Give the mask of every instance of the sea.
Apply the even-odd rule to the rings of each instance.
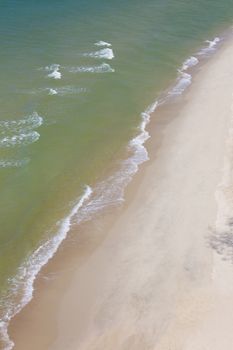
[[[159,105],[182,94],[192,83],[192,68],[215,53],[233,23],[233,0],[117,0],[2,0],[0,8],[0,70],[1,74],[0,85],[0,349],[9,350],[14,348],[6,330],[10,321],[33,297],[33,285],[38,272],[53,256],[62,242],[69,234],[70,227],[95,218],[107,207],[119,205],[124,201],[124,191],[141,164],[149,159],[145,143],[150,137],[147,126]]]

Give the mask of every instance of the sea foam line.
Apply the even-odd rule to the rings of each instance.
[[[186,71],[200,63],[198,58],[194,56],[191,56],[183,62],[183,64],[179,70],[178,68],[178,78],[177,78],[175,86],[170,89],[168,93],[169,96],[176,96],[180,95],[185,91],[187,87],[191,85],[192,81],[192,75],[188,73]],[[216,50],[217,46],[217,44],[222,40],[218,37],[217,37],[212,40],[208,40],[204,41],[208,44],[208,46],[202,49],[198,52],[197,51],[197,56],[205,56],[209,54],[211,54]]]
[[[192,78],[191,74],[186,73],[181,71],[179,71],[179,77],[175,86],[169,91],[169,95],[175,96],[176,95],[181,95],[186,89],[190,84],[191,86]]]
[[[180,70],[185,71],[190,68],[196,66],[199,62],[198,58],[194,57],[196,56],[192,56],[190,57],[186,60],[184,62],[182,66],[182,69]]]
[[[151,114],[154,112],[159,105],[159,101],[156,101],[146,109],[141,115],[141,122],[138,128],[139,132],[129,143],[128,146],[129,157],[123,161],[122,161],[118,171],[103,181],[99,182],[95,187],[92,195],[89,201],[81,209],[76,217],[75,222],[77,224],[93,219],[97,215],[104,210],[108,210],[110,207],[114,207],[120,204],[124,201],[124,197],[125,189],[139,169],[140,165],[149,159],[147,150],[144,144],[150,137],[146,127],[150,121]]]
[[[198,52],[198,55],[204,55],[213,53],[216,50],[217,44],[222,40],[218,37],[216,37],[212,40],[206,40],[205,43],[208,44],[207,47],[206,47],[202,49]]]
[[[17,305],[12,305],[12,307],[8,309],[3,319],[0,319],[0,334],[6,345],[5,350],[11,350],[15,344],[10,339],[7,330],[10,320],[21,311],[24,306],[29,303],[33,296],[33,287],[35,279],[43,266],[47,264],[49,260],[53,257],[62,242],[66,237],[71,225],[73,217],[78,213],[80,209],[88,199],[92,193],[92,189],[88,186],[86,186],[84,193],[73,207],[68,215],[62,220],[57,223],[59,228],[54,236],[39,247],[30,257],[30,258],[21,265],[18,270],[17,276],[11,279],[12,290],[13,294],[12,296],[17,298],[18,293],[23,296]]]
[[[184,79],[190,80],[190,77],[186,76],[186,71],[200,63],[198,58],[194,56],[191,56],[183,62],[183,64],[179,70],[178,68],[178,81],[181,77],[181,79],[186,78]],[[221,39],[218,37],[217,37],[212,40],[207,40],[204,42],[208,44],[208,46],[204,48],[203,48],[195,54],[198,56],[205,56],[215,51],[217,47],[217,44],[223,39]],[[187,86],[191,84],[188,81]]]

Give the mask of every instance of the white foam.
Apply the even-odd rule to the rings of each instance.
[[[130,181],[136,172],[138,171],[139,165],[143,163],[149,159],[148,153],[144,144],[148,140],[150,136],[146,128],[146,127],[150,120],[150,116],[155,110],[160,103],[156,101],[146,109],[146,111],[141,114],[141,122],[138,128],[140,132],[129,142],[128,147],[129,157],[121,163],[121,167],[115,174],[110,176],[105,180],[99,183],[93,191],[93,195],[86,205],[82,207],[76,219],[76,223],[80,223],[92,219],[96,215],[98,215],[100,211],[107,210],[112,206],[116,206],[124,201],[124,191]]]
[[[29,163],[29,158],[25,158],[23,159],[0,159],[0,168],[8,168],[21,167]]]
[[[60,64],[52,64],[49,66],[44,67],[46,68],[40,68],[40,70],[43,69],[47,70],[45,71],[50,71],[59,70],[60,68]]]
[[[32,299],[34,287],[33,287],[35,279],[42,267],[51,259],[58,249],[63,240],[65,239],[70,228],[74,215],[76,215],[84,204],[92,194],[92,189],[88,186],[86,186],[84,193],[78,200],[76,204],[72,208],[69,214],[62,220],[57,223],[58,228],[56,234],[52,238],[45,242],[31,255],[29,259],[20,266],[16,277],[11,279],[12,291],[11,297],[22,295],[20,302],[14,305],[11,303],[6,301],[7,309],[4,317],[0,321],[0,333],[1,339],[5,341],[6,345],[5,350],[10,350],[14,347],[14,343],[9,338],[7,331],[9,321]]]
[[[62,86],[64,87],[59,87],[53,88],[49,87],[43,88],[39,88],[34,90],[33,93],[34,94],[42,95],[47,94],[51,96],[55,95],[59,95],[59,96],[75,94],[83,93],[87,91],[87,89],[83,87],[67,86]],[[31,92],[26,92],[29,93]]]
[[[168,95],[165,99],[167,100],[168,96],[176,96],[180,95],[185,91],[187,87],[191,85],[192,81],[192,76],[186,72],[189,68],[196,66],[199,62],[198,58],[194,56],[192,56],[185,60],[182,66],[178,71],[178,77],[175,86],[171,88],[169,92],[168,91]],[[196,54],[200,56],[202,56],[201,55],[213,53],[215,51],[216,47],[220,40],[221,39],[217,37],[213,40],[211,41],[206,39],[206,43],[208,43],[208,47],[204,48]]]
[[[29,131],[35,129],[39,127],[43,124],[43,117],[39,116],[37,112],[34,112],[30,115],[22,119],[16,120],[6,120],[0,121],[0,134],[19,133]]]
[[[178,77],[176,85],[170,90],[168,94],[174,96],[181,95],[191,83],[192,81],[192,77],[190,74],[180,71],[179,72],[179,77]]]
[[[79,87],[67,86],[63,86],[65,87],[61,87],[54,89],[49,89],[49,95],[57,95],[62,96],[76,94],[84,93],[88,90],[85,88]]]
[[[139,127],[140,133],[134,138],[130,141],[129,146],[133,149],[134,153],[133,160],[135,164],[137,166],[146,161],[149,159],[147,150],[146,149],[144,145],[144,143],[151,137],[146,129],[146,128],[150,120],[151,115],[159,105],[159,101],[155,101],[154,103],[149,106],[148,107],[145,112],[144,111],[141,115],[142,120],[140,125]]]
[[[168,92],[168,96],[176,96],[180,95],[185,91],[187,87],[191,85],[192,81],[192,76],[186,72],[189,68],[196,66],[199,62],[198,58],[194,56],[192,56],[185,60],[182,66],[178,71],[178,77],[175,86]],[[221,38],[216,37],[214,40],[210,41],[211,40],[206,40],[206,43],[208,43],[208,47],[203,49],[197,53],[198,56],[214,52],[216,48],[216,46],[219,42]]]
[[[216,37],[212,40],[208,40],[204,41],[208,44],[208,46],[202,49],[198,52],[198,55],[204,55],[212,53],[214,51],[215,51],[217,45],[220,41],[221,39],[218,37]]]
[[[50,72],[48,75],[49,78],[57,79],[61,79],[61,75],[62,77],[60,70],[59,72],[60,66],[59,64],[53,64],[51,65],[46,67],[45,69]]]
[[[16,135],[11,136],[7,136],[1,139],[0,140],[0,147],[4,148],[8,148],[18,146],[25,146],[35,142],[39,139],[40,135],[39,133],[35,131],[32,131],[28,133],[24,133]]]
[[[74,73],[111,73],[116,71],[110,66],[110,65],[106,63],[102,63],[101,65],[97,66],[87,66],[73,67],[69,68],[69,72]]]
[[[108,48],[104,48],[100,50],[95,52],[87,53],[82,54],[87,57],[91,57],[101,59],[106,59],[110,60],[114,58],[114,54],[112,49]]]
[[[180,70],[184,71],[192,67],[197,65],[199,62],[199,60],[194,56],[189,57],[184,63],[183,62],[182,69]]]
[[[61,72],[57,71],[59,70],[55,70],[47,75],[49,76],[47,77],[57,79],[61,79]]]
[[[103,41],[99,41],[94,44],[97,46],[102,47],[106,46],[104,47],[111,47],[112,45],[113,44]]]
[[[50,88],[49,89],[49,95],[57,95],[57,90]]]
[[[209,48],[213,48],[218,44],[216,43],[220,42],[220,38],[218,37],[217,36],[214,40],[210,41],[211,40],[206,40],[206,44],[207,42],[209,44]]]
[[[40,127],[43,123],[43,118],[35,112],[23,119],[15,120],[8,120],[0,121],[0,148],[9,148],[22,146],[26,146],[38,140],[40,136],[40,134],[34,130]],[[0,161],[0,167],[15,167],[20,166],[25,164],[16,161]]]

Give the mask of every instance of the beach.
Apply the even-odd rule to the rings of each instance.
[[[56,11],[50,1],[30,2],[26,0],[6,2],[0,14],[0,43],[3,53],[0,58],[2,77],[0,84],[0,247],[0,349],[12,350],[13,344],[8,335],[8,326],[12,322],[18,335],[23,333],[13,323],[27,311],[26,304],[37,305],[37,294],[42,302],[51,309],[46,315],[46,321],[37,319],[42,341],[53,344],[57,331],[57,319],[62,297],[74,279],[75,271],[108,242],[111,237],[120,237],[117,226],[123,220],[133,222],[128,212],[129,208],[148,207],[148,201],[143,198],[140,204],[136,198],[141,193],[150,199],[152,208],[162,201],[167,202],[168,198],[162,197],[161,175],[164,182],[164,188],[178,179],[168,177],[165,168],[174,163],[189,138],[185,136],[186,104],[192,110],[191,102],[198,77],[230,41],[233,10],[231,0],[211,0],[211,8],[207,0],[185,2],[180,0],[146,0],[142,7],[141,2],[103,0],[96,2],[71,0],[56,2]],[[226,225],[218,215],[216,225],[223,228],[219,229],[211,228],[213,238],[206,244],[225,256],[231,256],[231,218]],[[109,274],[121,272],[120,256],[110,264]],[[216,191],[217,203],[222,203],[220,212],[231,206],[225,205],[221,191]],[[142,217],[141,224],[134,223],[146,229],[151,216],[148,211],[148,217]],[[230,178],[227,174],[219,188],[223,188]],[[46,298],[53,295],[52,302],[42,301],[42,295]],[[232,211],[228,209],[224,216],[230,217]],[[124,233],[130,230],[128,223],[123,229]],[[132,245],[127,233],[124,239]],[[152,192],[159,202],[152,201]],[[158,244],[154,251],[163,251]],[[46,332],[41,328],[40,324],[46,325]],[[102,278],[96,273],[97,282]],[[123,252],[123,248],[119,242],[119,249]],[[179,138],[179,145],[173,146]],[[232,201],[229,194],[228,204]],[[40,347],[49,348],[46,344]]]
[[[149,128],[151,138],[146,144],[150,160],[142,166],[128,187],[124,205],[99,216],[94,220],[72,228],[69,239],[61,245],[56,255],[41,271],[36,282],[33,300],[10,322],[9,333],[16,350],[39,349],[61,350],[138,349],[170,350],[231,349],[233,342],[232,326],[233,322],[233,303],[232,246],[226,244],[221,237],[231,230],[232,185],[231,180],[231,128],[233,108],[233,40],[229,37],[219,50],[195,70],[191,85],[182,97],[155,110]]]

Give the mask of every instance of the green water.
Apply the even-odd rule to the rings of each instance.
[[[177,70],[185,59],[205,45],[204,41],[220,34],[232,24],[233,12],[233,0],[182,0],[109,1],[45,0],[9,0],[1,2],[0,15],[0,45],[1,49],[0,62],[1,71],[0,88],[0,121],[18,121],[26,118],[36,111],[43,119],[42,125],[29,131],[38,131],[40,138],[36,141],[25,145],[21,143],[8,147],[1,143],[2,138],[15,136],[15,132],[0,125],[0,294],[9,288],[8,278],[15,274],[19,265],[38,247],[41,241],[51,234],[51,227],[66,214],[72,202],[82,194],[85,184],[93,185],[101,178],[112,161],[119,158],[129,141],[137,132],[137,127],[141,119],[140,114],[176,78]],[[110,43],[115,56],[112,60],[89,57],[82,54],[98,51],[102,48],[93,45],[101,39]],[[100,66],[103,62],[108,63],[115,72],[109,73],[71,73],[69,68]],[[48,77],[49,72],[44,69],[52,64],[60,64],[61,79],[56,80]],[[58,90],[69,86],[68,94],[49,95],[49,88]],[[22,162],[21,166],[12,166],[12,162]]]

